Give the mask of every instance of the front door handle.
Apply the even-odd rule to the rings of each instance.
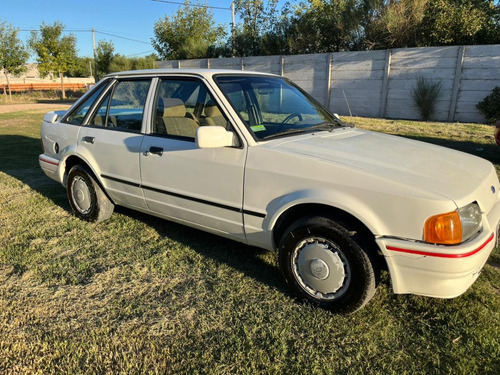
[[[95,142],[95,138],[90,136],[86,136],[82,138],[85,143],[94,144]]]
[[[151,155],[152,154],[160,156],[162,156],[164,149],[160,147],[156,147],[152,146],[153,147],[150,147],[149,151],[144,152],[144,155],[147,156]]]

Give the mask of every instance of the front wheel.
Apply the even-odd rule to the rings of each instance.
[[[67,186],[67,193],[70,205],[75,215],[83,220],[91,222],[99,222],[108,219],[112,214],[114,209],[114,205],[103,191],[87,167],[80,165],[75,165],[70,171],[68,175]]]
[[[354,231],[345,224],[334,221],[326,217],[307,217],[297,221],[286,230],[280,243],[279,254],[280,268],[288,285],[297,297],[334,312],[343,313],[352,313],[363,307],[374,296],[379,276],[379,269],[373,254],[367,248],[367,242],[359,232]]]

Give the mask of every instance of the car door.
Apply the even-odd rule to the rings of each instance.
[[[244,239],[242,210],[245,149],[241,146],[210,149],[201,149],[196,146],[194,135],[198,126],[209,126],[210,114],[215,112],[213,106],[217,105],[203,83],[197,79],[177,79],[163,78],[159,80],[151,123],[150,134],[145,135],[141,150],[140,162],[144,195],[149,209],[164,217],[235,239]]]
[[[81,127],[77,149],[78,153],[87,160],[98,176],[110,198],[117,204],[133,208],[143,209],[147,208],[140,184],[140,154],[143,137],[142,130],[145,107],[152,79],[140,79],[131,79],[117,80],[100,100],[89,119],[86,126]]]

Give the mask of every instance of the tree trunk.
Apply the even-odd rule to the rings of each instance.
[[[9,97],[10,101],[12,101],[11,88],[9,79],[8,75],[8,71],[5,70],[4,72],[5,74],[7,85],[9,93]]]
[[[61,86],[61,98],[62,100],[66,99],[65,90],[64,85],[63,74],[64,73],[60,72]]]

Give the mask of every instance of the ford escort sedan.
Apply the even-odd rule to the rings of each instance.
[[[420,142],[358,129],[345,125],[310,96],[284,77],[252,72],[177,69],[124,72],[108,75],[66,112],[50,112],[45,115],[41,131],[43,150],[38,162],[46,175],[64,185],[74,214],[83,220],[97,222],[110,218],[116,204],[203,230],[250,245],[279,252],[279,264],[286,282],[297,297],[336,312],[349,313],[362,308],[374,295],[382,268],[388,270],[394,292],[445,298],[455,297],[465,292],[477,278],[496,242],[500,217],[499,182],[492,163],[467,154]]]

